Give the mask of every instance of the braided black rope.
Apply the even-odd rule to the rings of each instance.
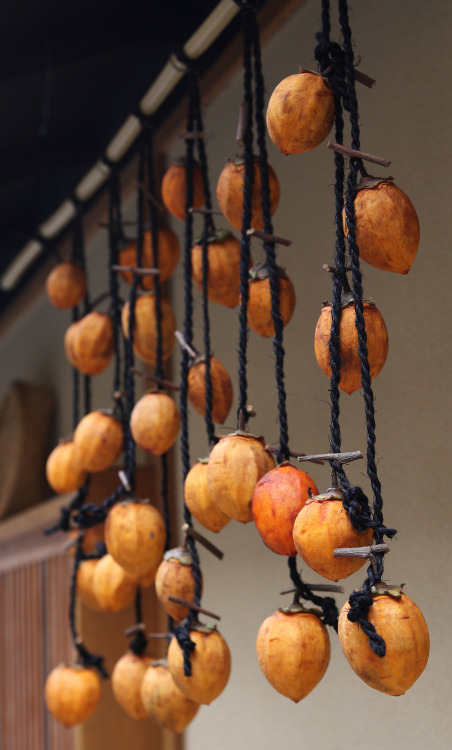
[[[290,577],[296,589],[297,595],[302,598],[311,602],[322,609],[323,615],[321,619],[324,624],[333,627],[337,632],[338,626],[338,609],[334,598],[330,597],[321,597],[314,594],[308,585],[303,582],[296,566],[297,561],[296,557],[289,557],[288,562]]]
[[[190,347],[193,339],[193,303],[191,250],[193,242],[193,216],[189,210],[193,204],[193,175],[194,153],[194,138],[186,137],[186,180],[184,250],[183,254],[184,270],[184,339]],[[180,406],[181,428],[180,437],[182,468],[182,478],[183,484],[190,469],[188,410],[188,375],[190,364],[190,355],[183,346],[181,352],[180,377]],[[184,660],[184,675],[191,676],[191,654],[196,644],[190,639],[190,629],[196,619],[196,614],[192,609],[184,622],[175,629],[175,635],[183,652]],[[192,559],[193,572],[195,585],[194,598],[195,604],[200,605],[202,583],[198,552],[194,540],[188,537],[187,543]],[[189,99],[186,128],[188,134],[194,133],[196,114],[197,89],[194,76],[192,73],[188,77]],[[184,502],[184,519],[187,524],[192,525],[191,513]]]
[[[121,367],[120,334],[119,286],[117,273],[113,270],[113,266],[118,263],[119,247],[124,238],[123,236],[120,201],[120,191],[119,174],[117,168],[112,168],[109,185],[109,286],[112,308],[113,329],[114,341],[114,365],[113,392],[119,392],[121,387]]]

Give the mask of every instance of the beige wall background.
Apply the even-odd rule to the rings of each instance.
[[[452,5],[441,0],[354,1],[350,17],[361,70],[378,80],[374,90],[358,87],[363,149],[393,160],[389,172],[417,207],[421,225],[421,249],[408,276],[391,275],[365,266],[365,294],[374,298],[385,319],[390,339],[389,357],[375,384],[379,468],[385,499],[385,521],[400,530],[386,559],[386,579],[393,583],[406,582],[406,591],[423,610],[431,635],[431,657],[424,674],[404,697],[394,698],[375,692],[356,677],[342,655],[335,633],[331,631],[332,659],[323,681],[297,706],[273,691],[260,672],[255,653],[255,638],[261,622],[285,601],[278,592],[289,584],[286,561],[265,548],[253,526],[231,522],[214,541],[226,552],[223,563],[200,551],[205,580],[204,605],[222,615],[220,629],[231,647],[233,667],[229,686],[211,706],[203,708],[185,736],[188,750],[201,750],[258,747],[265,750],[301,743],[313,750],[339,750],[351,746],[423,749],[428,744],[439,750],[449,749],[451,728],[449,546],[452,528],[448,491],[451,399],[449,385],[451,343],[449,290],[452,261],[450,251],[450,197],[452,104],[448,84],[452,71],[450,48]],[[270,143],[270,161],[279,174],[283,198],[274,219],[275,233],[293,239],[292,248],[280,248],[279,259],[293,280],[297,291],[297,309],[285,335],[291,449],[315,453],[328,450],[329,418],[328,382],[317,366],[313,351],[313,336],[322,301],[330,297],[330,280],[320,267],[334,258],[333,154],[323,146],[302,156],[282,157]],[[70,379],[60,343],[69,318],[51,309],[43,294],[1,340],[1,393],[16,376],[56,386],[61,398],[57,430],[60,435],[70,430]],[[313,67],[314,34],[320,27],[320,2],[307,0],[265,47],[263,61],[268,94],[281,79],[303,67]],[[271,443],[278,435],[272,344],[249,334],[249,399],[258,413],[251,426]],[[235,153],[236,117],[241,96],[241,75],[235,75],[205,111],[207,143],[213,185],[227,157]],[[238,311],[212,306],[212,348],[236,381]],[[365,450],[365,428],[362,398],[359,393],[342,397],[343,448]],[[106,238],[98,234],[90,244],[90,268],[95,286],[103,286]],[[194,412],[190,421],[192,460],[207,452],[203,420]],[[109,373],[96,382],[94,404],[103,407],[109,399]],[[182,321],[182,269],[174,277],[172,295],[178,320]],[[311,472],[320,489],[329,485],[329,469],[314,466]],[[202,348],[200,300],[196,292],[195,344]],[[364,466],[353,465],[349,476],[368,490]],[[347,594],[362,584],[363,571],[344,582]],[[259,243],[254,244],[253,258],[261,258]],[[180,144],[175,144],[170,156],[180,153]],[[319,580],[303,569],[307,581]],[[227,426],[235,428],[234,410]],[[133,199],[128,200],[128,210],[133,214]]]

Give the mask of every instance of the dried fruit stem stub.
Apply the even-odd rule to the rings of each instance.
[[[418,250],[420,235],[419,221],[414,207],[407,195],[392,182],[385,180],[375,180],[375,184],[371,184],[358,189],[354,203],[356,226],[356,238],[359,249],[360,258],[376,268],[402,274],[408,273]],[[366,184],[373,178],[366,178]]]
[[[317,615],[309,612],[300,612],[286,613],[278,611],[263,622],[258,633],[256,647],[260,667],[266,678],[277,691],[297,703],[311,692],[323,676],[328,666],[330,655],[330,642],[326,628]]]
[[[212,393],[212,404],[211,417],[213,422],[222,424],[228,416],[233,400],[233,390],[231,380],[227,371],[220,361],[214,357],[210,357],[210,373]],[[206,384],[205,380],[206,366],[205,361],[201,361],[193,364],[189,369],[188,378],[188,400],[198,413],[204,416],[206,411]]]
[[[275,332],[272,314],[272,305],[270,284],[270,280],[267,275],[263,278],[259,274],[249,280],[249,295],[247,313],[247,318],[248,326],[255,332],[264,337],[274,336]],[[279,312],[284,327],[289,323],[292,318],[296,303],[295,290],[292,281],[281,269],[279,269],[278,288]]]
[[[45,686],[45,699],[48,710],[64,727],[71,727],[83,722],[90,717],[99,702],[101,690],[100,681],[98,675],[93,670],[79,666],[62,665],[57,667],[48,675]]]
[[[242,226],[243,198],[245,169],[243,161],[228,160],[220,175],[217,185],[216,193],[219,206],[224,216],[236,230],[241,231]],[[254,163],[254,176],[252,190],[252,209],[251,226],[256,229],[264,229],[264,221],[261,203],[262,199],[262,190],[259,163],[257,159]],[[270,191],[270,214],[274,214],[279,204],[280,192],[279,182],[276,173],[272,167],[268,164],[268,172]]]
[[[162,226],[157,229],[158,265],[160,282],[166,281],[172,274],[178,265],[180,254],[180,247],[178,238],[174,231],[168,226]],[[154,268],[154,260],[151,228],[143,232],[143,241],[140,267],[145,268]],[[133,240],[119,252],[119,264],[124,266],[137,267],[137,241]],[[140,277],[141,287],[148,290],[153,290],[155,281],[153,275]],[[119,274],[128,284],[132,284],[134,277],[132,271],[123,271]]]
[[[182,158],[173,163],[168,169],[163,177],[161,185],[161,194],[164,205],[171,214],[182,220],[186,219],[186,172],[185,159]],[[205,204],[205,198],[201,168],[198,163],[194,161],[193,166],[193,208],[199,208]]]
[[[152,365],[156,365],[157,349],[157,318],[155,297],[152,293],[138,296],[135,306],[135,326],[133,334],[133,351],[143,361]],[[162,359],[167,360],[171,355],[175,342],[174,334],[176,329],[176,323],[174,313],[168,301],[163,298],[159,301],[161,305]],[[127,302],[123,308],[121,318],[124,337],[129,338],[129,303]]]
[[[358,352],[358,336],[355,323],[355,311],[352,303],[342,309],[339,331],[341,373],[339,388],[350,395],[361,387],[361,362]],[[369,302],[363,302],[363,309],[364,320],[367,337],[368,358],[370,374],[372,380],[379,374],[386,360],[388,352],[388,335],[384,319],[376,306]],[[325,305],[322,309],[315,331],[314,346],[317,362],[327,377],[331,377],[329,342],[331,329],[331,305]]]
[[[387,694],[396,696],[404,694],[421,675],[427,663],[429,654],[429,634],[423,615],[414,602],[402,592],[398,598],[387,595],[379,595],[374,597],[372,605],[369,610],[368,619],[386,643],[386,654],[382,657],[377,656],[370,648],[368,638],[362,630],[359,624],[351,622],[347,617],[349,606],[348,601],[342,608],[338,624],[338,633],[342,649],[351,667],[362,680],[375,689]]]
[[[182,733],[195,716],[200,708],[199,703],[191,700],[177,687],[167,665],[162,663],[154,663],[149,666],[145,673],[141,686],[141,697],[147,713],[160,724],[173,732]]]
[[[207,529],[214,532],[219,532],[231,519],[216,504],[212,499],[209,491],[207,477],[207,461],[197,461],[187,474],[184,485],[184,492],[185,502],[191,514]]]
[[[152,661],[151,657],[147,655],[137,655],[132,652],[127,652],[116,663],[112,673],[111,680],[112,689],[115,699],[127,714],[129,716],[134,719],[143,719],[148,718],[148,713],[141,698],[141,686],[145,673]]]
[[[317,487],[311,477],[303,471],[285,462],[264,475],[255,486],[252,497],[252,512],[254,521],[258,531],[265,544],[275,553],[290,556],[295,556],[297,551],[293,539],[293,528],[296,517],[309,497],[308,489],[314,494],[318,493]]]
[[[100,411],[93,411],[83,417],[77,426],[73,437],[76,453],[76,459],[85,471],[92,473],[102,471],[112,466],[119,457],[123,448],[123,432],[121,423],[115,418]]]
[[[207,258],[208,263],[207,295],[209,300],[232,308],[239,304],[240,296],[240,242],[228,232],[225,236],[224,230],[219,230],[208,242]],[[202,244],[194,244],[191,255],[193,279],[196,287],[202,292]]]
[[[108,551],[122,568],[132,576],[139,577],[146,575],[150,571],[155,570],[162,558],[165,546],[166,536],[165,524],[159,511],[148,502],[132,502],[127,500],[117,503],[109,512],[105,524],[105,542]]]
[[[343,508],[340,490],[333,490],[323,495],[315,496],[307,501],[295,520],[293,531],[293,537],[296,549],[307,565],[312,569],[329,580],[337,581],[347,577],[361,568],[366,562],[365,558],[355,557],[334,557],[334,549],[341,547],[358,547],[371,545],[373,536],[372,529],[367,529],[363,532],[357,531],[352,525],[347,512]]]
[[[85,296],[87,289],[87,282],[86,275],[82,268],[71,262],[63,262],[56,265],[54,269],[49,274],[46,281],[46,292],[51,303],[56,307],[62,309],[66,309],[76,306]]]
[[[267,111],[267,126],[270,137],[274,144],[283,154],[288,155],[308,151],[319,145],[327,136],[333,126],[335,109],[333,93],[327,81],[319,75],[311,71],[301,69],[300,72],[283,79],[274,90],[270,98]]]
[[[192,675],[186,677],[184,673],[184,660],[183,653],[175,637],[171,640],[168,651],[168,665],[172,676],[176,684],[183,693],[192,700],[201,704],[208,704],[218,697],[225,688],[229,678],[231,665],[230,651],[224,638],[215,628],[206,632],[191,629],[190,638],[195,643],[195,647],[190,656]]]
[[[131,433],[137,445],[155,455],[161,455],[170,449],[177,437],[180,425],[180,417],[178,407],[172,398],[161,392],[148,392],[136,403],[132,411],[130,421]]]
[[[254,488],[261,477],[274,467],[274,458],[265,451],[265,445],[262,439],[246,435],[233,434],[221,438],[211,452],[207,468],[207,476],[209,492],[213,502],[228,516],[238,521],[245,523],[253,520],[251,507],[252,495]]]

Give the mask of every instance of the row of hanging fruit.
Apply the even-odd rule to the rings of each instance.
[[[244,58],[255,87],[245,74],[245,97],[255,113],[259,155],[253,155],[252,121],[244,122],[244,160],[228,161],[217,182],[217,200],[223,216],[242,237],[214,228],[205,161],[198,165],[193,158],[194,140],[206,158],[193,118],[188,123],[187,158],[170,166],[160,186],[165,209],[185,223],[184,273],[186,287],[194,283],[206,300],[230,308],[241,306],[238,431],[214,440],[211,423],[223,424],[232,406],[232,380],[223,365],[206,350],[202,356],[193,348],[189,290],[184,335],[177,331],[174,311],[158,289],[176,269],[180,254],[178,238],[167,224],[145,228],[137,241],[124,241],[118,217],[116,231],[121,241],[115,270],[132,291],[120,314],[123,340],[143,364],[157,369],[154,388],[135,402],[128,412],[116,390],[112,409],[89,410],[77,423],[72,437],[61,442],[47,459],[47,479],[56,493],[80,492],[65,517],[66,528],[78,520],[74,590],[86,607],[114,612],[134,602],[140,587],[153,586],[169,617],[170,641],[166,660],[154,660],[145,653],[146,640],[138,620],[141,642],[118,661],[112,675],[113,691],[122,708],[135,719],[150,716],[176,732],[183,731],[202,705],[213,701],[226,687],[230,670],[230,651],[218,629],[198,623],[202,582],[194,539],[209,544],[192,526],[191,515],[206,529],[217,534],[231,520],[254,523],[268,549],[288,559],[295,601],[267,618],[257,634],[257,653],[262,672],[276,690],[298,702],[316,686],[328,666],[330,647],[326,624],[338,629],[341,646],[352,668],[368,685],[391,695],[402,695],[421,674],[428,660],[428,631],[421,612],[400,587],[389,587],[382,581],[385,535],[390,539],[396,531],[383,525],[381,492],[376,474],[371,382],[382,369],[389,349],[385,322],[374,303],[363,299],[358,256],[378,269],[407,274],[419,245],[419,223],[410,200],[390,178],[369,177],[361,162],[371,156],[360,151],[350,36],[346,2],[338,0],[344,48],[329,40],[329,20],[317,36],[320,74],[303,70],[283,80],[271,95],[267,110],[267,130],[275,146],[286,155],[300,154],[323,144],[336,121],[336,140],[343,108],[351,114],[352,149],[333,142],[336,164],[344,173],[336,184],[336,267],[332,268],[333,302],[323,307],[315,332],[315,355],[322,370],[331,379],[332,431],[330,454],[300,458],[330,462],[333,486],[320,493],[310,475],[290,463],[284,383],[283,327],[289,323],[296,303],[293,283],[276,264],[275,245],[284,241],[273,234],[271,220],[280,199],[279,180],[268,162],[262,135],[262,79],[257,25],[251,2],[240,2],[244,24]],[[180,386],[195,410],[206,417],[210,456],[189,466],[184,457],[185,539],[183,546],[168,550],[168,525],[152,503],[135,498],[130,450],[136,445],[153,455],[164,456],[182,430],[183,450],[188,438],[183,395],[180,409],[164,389],[178,388],[162,377],[161,364],[171,356],[177,335],[187,366]],[[246,405],[246,340],[248,328],[272,340],[276,352],[281,441],[276,450],[246,430],[251,411]],[[66,727],[87,719],[100,696],[100,682],[92,666],[102,667],[75,636],[80,665],[55,668],[47,680],[46,697],[48,708]],[[64,344],[69,363],[84,376],[96,376],[118,357],[118,311],[103,313],[88,307],[67,329]],[[343,467],[352,457],[340,452],[339,389],[349,394],[363,387],[368,433],[367,469],[374,496],[372,508],[361,489],[350,486]],[[302,580],[296,568],[297,553],[308,566],[332,583],[344,579],[371,560],[363,590],[353,593],[339,615],[332,597],[319,597]],[[59,308],[75,308],[86,298],[87,281],[83,266],[76,260],[58,264],[47,280],[48,298]],[[125,449],[125,472],[118,492],[104,503],[102,514],[82,507],[89,475],[113,467]],[[251,236],[263,239],[266,261],[253,266],[250,255]],[[191,242],[193,214],[187,208],[204,213],[203,239]],[[191,110],[196,103],[195,75],[190,74]],[[350,173],[345,187],[343,154],[350,156]],[[313,602],[318,609],[307,608],[299,599]],[[347,241],[351,267],[345,266]],[[157,198],[151,194],[150,212]],[[328,583],[322,590],[338,590]]]

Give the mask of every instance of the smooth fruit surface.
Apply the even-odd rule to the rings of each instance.
[[[252,511],[254,522],[263,541],[272,551],[278,554],[290,556],[295,556],[297,551],[293,539],[293,528],[296,517],[309,497],[308,489],[314,494],[318,493],[315,483],[308,474],[286,462],[266,473],[256,484],[252,497]]]
[[[349,394],[361,388],[361,362],[358,353],[358,336],[355,324],[355,312],[353,304],[342,309],[341,320],[339,329],[341,373],[339,388]],[[368,357],[371,380],[377,376],[383,367],[387,357],[389,345],[387,329],[383,318],[377,307],[373,303],[363,302],[363,312],[367,339]],[[331,305],[326,305],[322,309],[315,331],[314,348],[317,362],[327,377],[331,377],[329,343],[331,328]]]
[[[402,274],[408,273],[418,251],[420,236],[419,222],[415,208],[406,194],[392,182],[383,181],[371,188],[358,189],[354,202],[356,225],[356,238],[359,249],[360,258],[376,268]]]
[[[171,214],[182,220],[186,219],[186,166],[182,163],[173,163],[164,174],[161,185],[161,194],[164,205]],[[198,208],[202,207],[205,202],[205,197],[203,184],[202,173],[199,164],[193,163],[193,207]]]
[[[209,632],[202,632],[195,630],[190,630],[190,639],[195,642],[196,646],[191,655],[191,666],[192,672],[191,676],[185,676],[183,653],[175,637],[171,640],[168,651],[168,665],[172,676],[176,684],[185,695],[197,703],[208,704],[220,695],[226,686],[230,675],[231,663],[230,651],[222,635],[216,629]]]
[[[48,675],[45,686],[45,699],[48,710],[64,727],[71,727],[84,721],[90,717],[99,702],[101,689],[99,676],[92,670],[78,666],[59,665]]]
[[[141,502],[131,502],[126,500],[115,504],[109,512],[105,524],[105,541],[107,550],[124,570],[132,576],[139,577],[146,575],[149,571],[154,570],[162,559],[166,538],[165,524],[159,511],[149,503]]]
[[[187,474],[184,485],[184,494],[186,504],[192,515],[206,528],[217,533],[231,520],[230,516],[226,515],[217,505],[212,499],[209,490],[207,476],[207,462],[197,461]]]
[[[92,473],[102,471],[112,466],[122,453],[123,447],[123,432],[121,423],[113,417],[100,411],[94,411],[84,416],[75,429],[73,439],[76,452],[76,459],[85,471]]]
[[[261,477],[268,471],[274,467],[274,459],[265,450],[264,443],[261,439],[250,436],[240,435],[230,435],[221,438],[212,450],[207,467],[207,476],[209,492],[214,503],[228,516],[238,521],[245,523],[253,520],[251,506],[253,490]]]
[[[85,482],[87,475],[86,471],[81,467],[76,457],[76,449],[73,441],[65,441],[57,445],[49,455],[46,464],[46,477],[49,484],[56,493],[60,494],[72,492],[80,488]]]
[[[77,588],[77,596],[84,605],[89,608],[95,610],[101,610],[102,608],[95,594],[93,586],[94,571],[98,563],[98,559],[87,559],[80,562],[77,572],[77,578],[76,582]]]
[[[274,90],[269,101],[266,115],[268,132],[272,141],[281,152],[286,155],[309,151],[319,145],[327,136],[333,126],[335,110],[333,93],[326,80],[316,73],[302,69],[299,73],[287,77],[280,82]]]
[[[56,307],[62,309],[70,308],[75,306],[84,298],[87,288],[87,284],[86,275],[82,268],[71,262],[63,262],[56,265],[54,269],[50,272],[46,280],[46,292],[51,303]]]
[[[220,175],[217,185],[217,198],[220,209],[225,217],[236,230],[242,231],[243,198],[245,169],[244,163],[228,160]],[[254,161],[254,176],[252,190],[252,208],[251,227],[263,230],[264,222],[261,203],[262,199],[262,188],[259,163]],[[270,190],[270,212],[272,216],[279,205],[280,191],[279,181],[273,168],[268,164],[268,171]]]
[[[146,671],[141,686],[141,697],[147,713],[160,724],[173,732],[182,733],[196,715],[200,707],[199,703],[191,700],[179,689],[174,681],[167,665],[156,663],[150,665]]]
[[[98,601],[101,608],[106,611],[113,612],[119,611],[133,602],[137,588],[137,582],[136,578],[129,575],[114,559],[110,554],[105,554],[98,562],[94,570],[92,586],[94,594]]]
[[[116,663],[111,676],[111,684],[113,693],[116,700],[126,713],[133,719],[144,719],[148,717],[148,713],[141,698],[141,684],[147,669],[152,661],[152,657],[145,655],[138,656],[134,652],[129,651],[120,658]]]
[[[137,445],[155,455],[161,455],[169,450],[175,441],[179,432],[180,424],[179,410],[173,399],[161,391],[146,393],[135,405],[130,416],[130,426],[133,437]]]
[[[360,547],[372,544],[373,534],[370,528],[362,532],[356,530],[352,525],[348,514],[345,510],[340,499],[318,500],[314,497],[308,500],[296,518],[293,530],[293,538],[297,551],[309,567],[327,579],[333,581],[337,581],[347,577],[361,568],[366,562],[365,558],[355,557],[334,557],[333,553],[335,548]]]
[[[338,634],[342,649],[351,667],[361,679],[376,690],[395,696],[404,694],[421,675],[427,664],[429,653],[429,637],[427,625],[421,612],[414,602],[403,592],[398,599],[387,595],[375,596],[367,617],[386,644],[386,654],[382,657],[377,656],[370,648],[368,639],[359,624],[348,621],[349,605],[347,601],[341,611],[338,624]]]
[[[295,613],[285,613],[278,611],[263,622],[258,633],[256,647],[260,667],[266,678],[277,691],[297,703],[310,693],[324,675],[330,659],[330,642],[326,628],[317,615],[305,612]]]

